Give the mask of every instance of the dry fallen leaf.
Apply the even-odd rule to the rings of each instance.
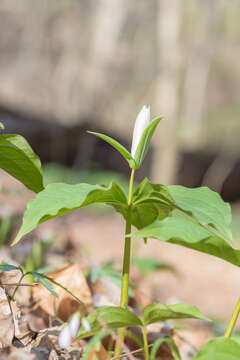
[[[63,326],[58,326],[39,331],[36,338],[32,339],[25,348],[26,351],[34,355],[34,359],[42,360],[44,359],[55,360],[59,359],[66,360],[76,360],[81,359],[82,353],[82,347],[78,344],[75,346],[71,346],[67,349],[60,349],[58,345],[58,341],[59,333]]]
[[[55,316],[56,315],[65,321],[68,320],[71,315],[79,309],[79,302],[63,289],[56,285],[52,283],[51,284],[53,287],[55,292],[58,294],[58,298],[54,297],[42,284],[37,287],[33,289],[33,298],[44,311],[51,316]],[[85,278],[81,270],[77,264],[72,264],[65,267],[55,271],[48,273],[47,276],[50,277],[73,293],[77,297],[87,306],[92,305],[92,298],[90,290],[88,286]]]
[[[163,342],[160,346],[157,352],[156,356],[156,360],[174,360],[174,358],[171,351],[170,346],[165,342]]]
[[[11,351],[11,352],[8,356],[8,360],[36,360],[36,359],[35,355],[28,352],[23,349],[18,349]]]
[[[19,334],[18,325],[19,310],[15,302],[11,302],[11,308],[5,291],[1,286],[0,288],[0,348],[3,348],[12,344],[12,341],[15,335],[17,336]]]
[[[109,355],[102,344],[101,344],[99,349],[93,348],[91,352],[88,357],[88,360],[105,360],[110,359]]]

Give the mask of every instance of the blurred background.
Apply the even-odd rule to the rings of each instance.
[[[179,183],[189,186],[207,185],[220,192],[227,201],[240,199],[240,172],[239,119],[240,65],[238,60],[240,51],[240,5],[239,0],[152,0],[148,1],[142,0],[43,0],[39,2],[32,0],[0,0],[0,120],[5,123],[6,131],[24,134],[44,163],[55,162],[80,170],[93,169],[103,169],[128,173],[127,165],[118,155],[112,152],[109,146],[86,134],[86,129],[108,133],[130,147],[132,130],[136,116],[143,104],[150,104],[153,117],[162,114],[164,118],[152,143],[152,150],[139,177],[149,175],[154,181],[168,184]]]
[[[0,0],[0,121],[5,124],[5,132],[23,134],[41,159],[45,167],[45,182],[56,180],[71,182],[82,180],[95,182],[107,182],[105,177],[120,176],[123,182],[129,171],[126,162],[105,143],[85,133],[87,129],[105,133],[117,139],[130,149],[132,132],[136,116],[145,103],[151,106],[152,117],[163,115],[164,119],[160,124],[154,137],[150,151],[138,176],[138,180],[147,175],[155,182],[167,184],[176,183],[191,187],[205,185],[220,193],[226,201],[235,202],[234,225],[239,228],[238,201],[240,197],[240,147],[239,143],[240,123],[240,61],[240,0],[82,0]],[[197,305],[201,301],[219,315],[226,306],[230,314],[236,298],[232,288],[239,292],[237,269],[216,259],[210,259],[201,254],[193,255],[184,248],[164,257],[166,261],[178,261],[181,255],[186,260],[182,270],[186,277],[185,287],[177,280],[161,280],[167,294],[173,296],[182,291],[184,300],[193,299]],[[101,259],[122,250],[122,244],[113,249],[107,245],[104,253],[101,245],[95,241],[96,235],[88,217],[81,220],[76,231],[72,229],[71,235],[83,239],[91,228],[92,234],[88,240]],[[200,301],[198,294],[206,294],[208,285],[196,269],[190,273],[198,260],[200,268],[208,269],[209,282],[216,281],[216,271],[218,271],[218,290]],[[111,244],[113,233],[121,235],[122,225],[99,223],[95,220],[94,224],[101,227],[107,244]],[[222,298],[222,282],[225,278],[225,293],[230,294],[228,300]],[[215,298],[221,299],[219,307],[215,307]],[[160,249],[160,244],[156,244],[152,254]],[[3,181],[3,185],[10,185],[10,180]],[[199,289],[193,288],[193,278]],[[106,225],[109,230],[106,235]]]

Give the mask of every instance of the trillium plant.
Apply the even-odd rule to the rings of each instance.
[[[181,303],[167,306],[159,303],[153,303],[142,309],[142,315],[138,316],[128,308],[128,298],[131,252],[131,242],[140,239],[156,238],[161,242],[176,244],[220,258],[236,266],[240,266],[240,250],[236,250],[232,245],[231,224],[231,213],[230,206],[222,200],[220,196],[206,187],[191,189],[176,185],[170,186],[152,183],[146,178],[133,190],[135,173],[140,167],[148,150],[151,139],[162,117],[150,120],[150,107],[144,106],[137,117],[134,127],[131,152],[115,140],[106,135],[94,132],[89,132],[105,141],[118,151],[129,164],[130,174],[128,195],[115,181],[108,185],[93,185],[84,183],[71,185],[63,183],[52,183],[44,187],[40,160],[23,137],[15,134],[0,134],[0,167],[19,180],[30,189],[36,193],[36,197],[30,201],[24,214],[22,225],[12,245],[19,243],[20,239],[33,230],[40,224],[51,219],[92,204],[103,203],[112,207],[125,218],[124,252],[122,272],[121,299],[118,307],[108,306],[99,307],[80,322],[80,315],[76,314],[63,329],[59,338],[59,345],[66,348],[74,337],[81,338],[92,337],[89,343],[93,344],[116,330],[115,358],[120,358],[123,350],[126,328],[132,326],[140,326],[142,333],[145,360],[154,359],[162,342],[167,342],[172,352],[172,357],[177,360],[181,359],[177,347],[171,338],[160,338],[152,345],[150,354],[146,327],[150,324],[171,319],[184,319],[188,318],[208,320],[196,307]],[[216,338],[205,344],[193,360],[222,359],[240,360],[240,345],[231,337],[240,309],[240,300],[230,320],[224,336]],[[1,270],[9,271],[9,264],[1,265]],[[46,278],[42,283],[46,285]]]

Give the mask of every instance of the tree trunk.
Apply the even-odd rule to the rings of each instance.
[[[179,54],[180,10],[181,2],[178,0],[161,0],[159,3],[157,18],[158,24],[157,28],[158,42],[158,55],[160,67],[156,83],[156,94],[155,102],[156,112],[162,114],[164,118],[159,127],[158,132],[159,136],[156,135],[153,142],[154,148],[152,171],[152,177],[153,181],[168,184],[174,183],[177,166],[177,140],[176,135],[178,100],[179,76]]]
[[[204,118],[206,107],[206,100],[208,80],[212,61],[216,48],[217,31],[222,12],[223,2],[218,0],[202,0],[201,5],[202,9],[198,11],[202,14],[202,21],[196,26],[192,41],[193,43],[191,52],[189,56],[188,63],[186,71],[183,94],[183,101],[181,115],[181,138],[184,148],[192,151],[205,146],[207,139],[206,122]]]

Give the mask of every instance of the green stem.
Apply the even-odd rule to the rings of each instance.
[[[233,313],[229,323],[226,331],[224,335],[225,338],[229,338],[230,337],[232,333],[238,317],[239,316],[240,308],[240,297]]]
[[[131,207],[133,191],[133,187],[135,170],[133,168],[131,174],[129,183],[128,204],[128,208],[126,217],[125,240],[124,254],[123,267],[122,275],[121,296],[120,307],[125,308],[128,306],[128,298],[129,276],[130,269],[131,247],[131,238],[126,236],[131,233]],[[119,341],[117,341],[115,349],[115,356],[120,356],[122,351],[121,346]],[[125,328],[118,329],[118,334],[119,340],[124,341]]]
[[[149,360],[148,342],[147,337],[146,327],[144,325],[142,328],[143,340],[144,348],[145,360]]]
[[[128,304],[128,295],[129,277],[130,263],[131,243],[131,238],[129,237],[125,237],[124,257],[123,266],[122,277],[121,296],[121,300],[120,305],[122,308],[126,308]],[[131,231],[131,206],[128,207],[126,222],[126,226],[125,235],[128,235]]]
[[[126,236],[130,234],[131,232],[131,203],[132,201],[133,187],[135,170],[133,169],[131,173],[131,175],[129,183],[128,206],[127,214],[126,219],[125,238],[124,258],[123,265],[122,277],[121,296],[121,300],[120,305],[122,308],[126,308],[128,304],[128,298],[129,276],[130,267],[131,245],[131,238]]]
[[[134,180],[135,171],[133,168],[132,170],[129,183],[129,187],[128,200],[128,206],[130,206],[132,201],[133,188]]]
[[[22,273],[22,275],[18,283],[20,285],[15,286],[17,287],[15,288],[13,293],[11,297],[11,301],[14,301],[15,296],[17,291],[18,290],[21,283],[26,274],[24,273]]]

